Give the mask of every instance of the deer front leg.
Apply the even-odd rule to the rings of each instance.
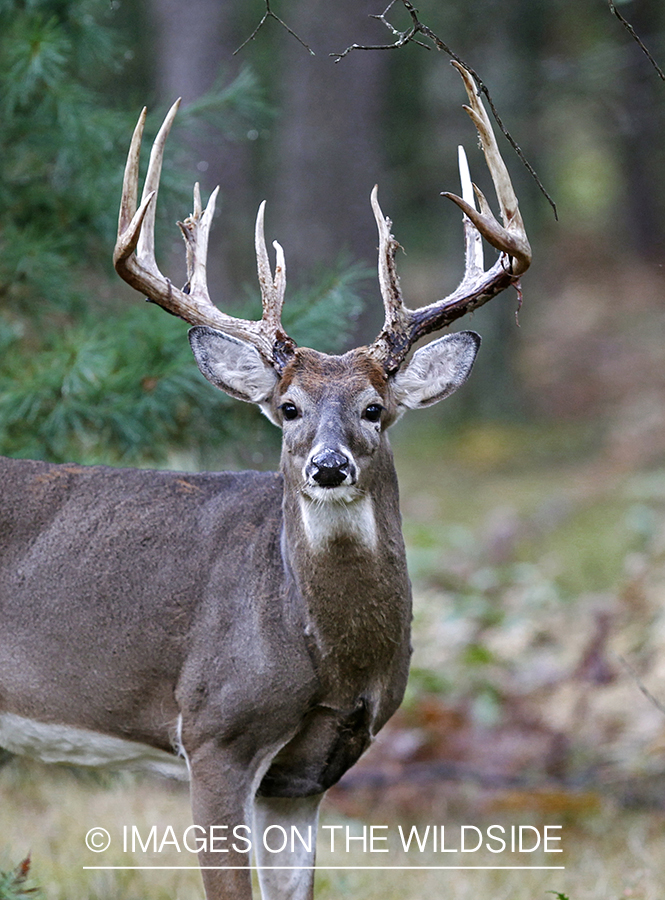
[[[207,900],[252,900],[250,848],[252,819],[252,799],[257,767],[237,760],[229,749],[220,747],[215,740],[210,740],[188,755],[191,778],[191,797],[194,824],[202,829],[206,839],[200,841],[199,860]]]
[[[253,834],[262,900],[313,900],[314,868],[319,807],[323,794],[299,798],[274,798],[257,796],[254,805],[254,823]],[[262,868],[279,866],[291,868]]]

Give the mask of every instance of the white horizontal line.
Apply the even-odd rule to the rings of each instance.
[[[210,870],[240,870],[245,869],[253,871],[266,870],[398,870],[406,871],[414,870],[564,870],[566,866],[413,866],[305,866],[198,866],[83,866],[83,870],[197,870],[201,869]]]

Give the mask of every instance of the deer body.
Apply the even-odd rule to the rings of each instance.
[[[0,544],[2,612],[9,626],[0,635],[0,696],[13,698],[5,710],[39,720],[73,725],[172,751],[176,743],[176,721],[183,716],[181,741],[189,753],[199,739],[196,729],[210,727],[218,737],[238,729],[247,708],[255,709],[264,729],[269,710],[259,712],[266,702],[279,722],[274,740],[282,746],[291,737],[316,743],[316,709],[320,705],[324,746],[316,748],[312,769],[289,776],[286,759],[265,777],[266,788],[281,794],[320,793],[350,765],[401,701],[408,665],[410,594],[399,521],[397,485],[389,447],[385,436],[373,461],[371,483],[359,504],[371,502],[372,534],[366,533],[366,511],[353,512],[353,501],[332,501],[343,507],[338,517],[315,502],[306,510],[287,464],[285,475],[258,473],[186,474],[55,465],[12,460],[2,460],[3,504]],[[357,732],[352,753],[334,750],[338,726]],[[39,661],[45,635],[64,648],[57,658]],[[12,672],[38,671],[13,687]],[[78,684],[76,700],[68,696],[67,685]],[[40,630],[35,631],[34,610],[40,611]]]
[[[434,404],[456,390],[467,379],[479,347],[479,336],[465,331],[438,339],[405,358],[412,343],[485,302],[516,280],[529,264],[530,251],[510,182],[470,75],[461,72],[501,205],[504,227],[494,220],[483,197],[477,213],[467,175],[462,198],[452,197],[465,213],[467,264],[463,283],[450,297],[415,311],[404,307],[394,267],[396,244],[373,191],[372,203],[379,231],[379,277],[386,313],[383,330],[373,344],[334,357],[297,346],[280,328],[285,284],[284,255],[278,244],[274,278],[263,238],[263,205],[257,219],[256,248],[264,311],[260,323],[234,319],[211,304],[205,278],[208,235],[214,208],[214,193],[204,212],[196,186],[193,214],[180,225],[187,245],[188,285],[180,291],[159,272],[154,255],[154,208],[165,141],[176,109],[172,109],[154,143],[142,200],[137,209],[138,165],[143,119],[139,121],[128,156],[114,262],[120,275],[149,298],[192,324],[189,341],[202,374],[236,399],[256,404],[283,432],[280,473],[191,474],[125,470],[0,459],[0,746],[55,761],[150,760],[163,768],[182,756],[189,770],[194,823],[201,827],[252,828],[263,900],[311,900],[313,889],[314,844],[272,854],[260,838],[274,823],[315,834],[321,796],[355,762],[403,699],[410,654],[411,598],[400,519],[397,479],[386,431],[404,411]],[[247,840],[224,850],[204,846],[199,853],[207,900],[248,900],[251,896]],[[481,232],[502,254],[489,271],[482,269]]]

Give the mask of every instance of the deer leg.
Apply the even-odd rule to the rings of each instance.
[[[254,805],[254,822],[253,835],[262,900],[280,900],[287,897],[291,900],[313,900],[314,868],[319,807],[323,794],[300,798],[276,798],[257,796]],[[279,866],[291,868],[262,868]]]
[[[213,741],[208,741],[188,756],[191,778],[191,793],[193,820],[200,836],[198,856],[207,900],[252,900],[250,846],[252,821],[251,802],[256,774],[253,766],[235,759],[228,749],[224,750]]]

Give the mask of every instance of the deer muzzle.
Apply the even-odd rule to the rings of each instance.
[[[307,477],[321,487],[328,488],[334,488],[345,484],[353,484],[355,480],[354,473],[354,467],[348,457],[343,453],[337,450],[326,448],[311,457],[306,469]]]

